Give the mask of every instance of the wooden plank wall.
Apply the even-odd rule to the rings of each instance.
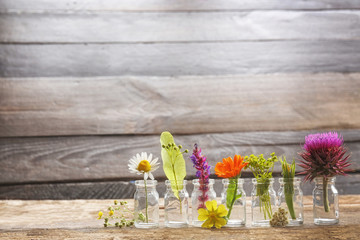
[[[0,7],[0,199],[132,198],[134,184],[128,180],[139,179],[127,172],[127,161],[136,152],[145,151],[160,155],[159,134],[166,129],[174,132],[177,142],[190,149],[195,142],[200,144],[212,165],[223,158],[235,154],[268,154],[272,152],[296,159],[306,135],[311,132],[333,130],[342,134],[351,153],[354,171],[347,178],[339,177],[337,181],[341,194],[359,194],[360,184],[360,0],[322,0],[300,1],[287,0],[233,1],[123,0],[60,1],[40,0],[2,0]],[[188,179],[193,179],[194,171],[187,157]],[[304,194],[311,194],[312,186],[304,183]],[[166,178],[160,169],[155,175],[161,182]],[[244,187],[250,195],[251,184],[248,178]],[[162,182],[158,188],[162,196],[165,190]],[[221,192],[221,183],[217,180],[216,191]],[[279,176],[280,169],[277,165],[274,175]],[[243,177],[250,178],[250,173],[245,172]]]

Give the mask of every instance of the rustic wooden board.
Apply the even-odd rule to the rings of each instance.
[[[27,183],[40,183],[70,181],[74,182],[79,181],[126,180],[142,178],[140,176],[128,173],[127,165],[128,161],[132,156],[141,151],[152,152],[156,157],[160,157],[160,148],[159,135],[151,136],[100,136],[78,137],[53,137],[31,138],[0,138],[0,182],[4,184]],[[304,131],[302,132],[269,132],[235,133],[189,135],[175,136],[177,144],[182,144],[185,148],[192,149],[194,143],[198,143],[212,166],[225,157],[232,156],[236,153],[244,155],[253,154],[269,154],[274,152],[279,156],[285,154],[289,161],[301,151],[301,143],[304,142],[304,137],[310,132]],[[360,130],[339,131],[343,134],[349,150],[352,154],[353,170],[360,170]],[[188,177],[194,176],[195,172],[189,159],[190,153],[186,155]],[[165,175],[161,169],[154,174],[157,178],[164,179]],[[280,172],[281,168],[279,163],[275,168],[275,172]]]
[[[360,40],[345,41],[337,40],[329,40],[327,41],[269,41],[252,42],[176,43],[146,44],[56,44],[51,45],[35,44],[0,44],[0,76],[7,77],[37,77],[42,76],[46,77],[87,76],[115,76],[134,75],[157,76],[207,75],[250,74],[285,72],[360,72],[360,54],[354,54],[354,49],[360,49]]]
[[[40,200],[49,199],[57,200],[72,199],[105,199],[128,198],[133,198],[136,188],[133,181],[123,182],[125,181],[108,181],[106,182],[91,182],[57,183],[29,184],[5,185],[0,185],[0,199]],[[351,194],[360,194],[360,174],[351,174],[348,176],[338,176],[336,180],[336,186],[340,195]],[[244,178],[245,182],[243,187],[247,196],[251,196],[251,192],[253,187],[250,174],[243,174],[244,176],[248,176],[248,178]],[[304,195],[311,195],[314,188],[314,183],[302,183],[301,185]],[[223,191],[223,185],[220,179],[215,179],[214,189],[218,196],[221,196],[221,192]],[[159,180],[157,188],[160,197],[164,197],[166,191],[166,187],[163,180]],[[193,186],[190,179],[187,185],[187,193],[191,194],[193,190]],[[280,174],[276,174],[277,176],[274,183],[274,188],[277,192],[279,188],[278,178]],[[189,176],[191,180],[194,176]]]
[[[15,13],[0,15],[0,26],[2,26],[2,33],[0,37],[0,42],[5,43],[99,43],[162,42],[203,42],[226,41],[286,40],[327,39],[360,39],[360,11],[351,10],[352,11],[274,11],[230,12],[198,12],[190,13],[186,12],[170,13],[115,13],[111,12],[89,13],[65,13],[61,14]]]
[[[0,3],[0,11],[16,10],[39,11],[45,11],[68,10],[72,11],[76,10],[83,11],[138,11],[209,11],[230,10],[275,9],[285,9],[300,10],[307,9],[311,10],[318,9],[360,9],[360,0],[354,0],[299,0],[295,1],[291,0],[259,0],[255,1],[251,0],[244,0],[240,1],[236,0],[219,1],[215,0],[209,0],[205,2],[201,0],[184,0],[180,1],[174,0],[124,0],[120,1],[114,0],[92,0],[94,1],[79,0],[75,1],[71,0],[54,1],[48,0],[33,0],[29,5],[27,0],[2,0]]]
[[[56,199],[60,200],[65,199],[96,199],[119,198],[133,198],[136,188],[134,183],[118,181],[114,182],[84,182],[72,183],[42,184],[34,184],[14,185],[0,186],[0,199],[33,199],[31,200],[40,199]],[[164,189],[164,187],[159,189]]]
[[[243,42],[187,43],[137,44],[56,44],[51,45],[35,44],[0,44],[0,76],[7,77],[37,77],[42,76],[46,77],[87,76],[115,76],[134,75],[157,76],[207,75],[250,74],[286,72],[360,72],[360,54],[354,54],[354,49],[360,49],[360,40],[339,40],[317,41],[277,41]]]
[[[277,131],[315,129],[360,129],[360,123],[360,74],[324,73],[326,74],[292,74],[224,76],[186,77],[130,77],[86,78],[24,78],[18,79],[0,78],[0,136],[96,135],[101,134],[159,134],[166,129],[174,133],[185,134],[248,131]]]
[[[304,225],[300,227],[284,228],[253,228],[248,225],[244,228],[231,229],[225,228],[218,230],[214,229],[210,230],[192,227],[177,229],[163,228],[142,230],[133,228],[101,228],[102,220],[96,220],[98,210],[104,209],[113,202],[111,201],[98,200],[86,201],[82,200],[68,201],[0,201],[0,214],[4,217],[0,219],[0,239],[53,239],[137,239],[142,238],[155,239],[232,239],[235,237],[241,239],[248,239],[249,237],[256,239],[321,239],[356,239],[360,233],[359,228],[360,222],[358,216],[360,211],[359,196],[352,195],[340,196],[340,224],[332,226],[314,226],[312,218],[312,204],[311,197],[304,197],[304,214],[305,220]],[[250,203],[248,200],[247,218],[250,222]],[[161,208],[160,213],[162,225],[164,212]],[[131,205],[132,201],[128,200]]]
[[[133,229],[125,229],[121,230],[117,229],[82,229],[78,230],[58,229],[43,229],[8,231],[2,231],[0,234],[0,239],[6,240],[10,239],[15,240],[33,240],[35,236],[37,239],[50,239],[54,240],[73,239],[81,239],[116,240],[124,239],[129,240],[143,238],[158,240],[169,239],[179,240],[180,239],[194,239],[198,240],[209,239],[217,239],[221,240],[236,239],[280,240],[297,239],[311,240],[326,239],[347,240],[352,239],[356,240],[360,233],[358,224],[350,224],[352,225],[328,226],[324,227],[292,228],[279,229],[257,228],[224,229],[220,230],[213,229],[211,230],[187,228],[173,229],[164,228],[147,230]],[[353,213],[349,212],[346,216],[349,216]]]

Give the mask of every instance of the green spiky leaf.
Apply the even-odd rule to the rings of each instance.
[[[163,167],[165,174],[170,181],[174,181],[171,186],[174,193],[177,198],[179,198],[178,191],[183,189],[182,182],[186,176],[186,165],[181,150],[175,143],[173,137],[170,132],[164,132],[161,134],[160,141],[162,147],[161,154],[163,163]]]

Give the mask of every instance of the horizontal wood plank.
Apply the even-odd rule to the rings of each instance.
[[[0,199],[48,199],[55,199],[59,200],[72,199],[88,199],[129,198],[133,198],[136,188],[134,183],[117,181],[119,182],[111,182],[69,183],[47,184],[28,184],[22,185],[0,186]]]
[[[0,26],[2,26],[2,33],[0,37],[0,43],[102,43],[157,42],[195,42],[233,41],[282,40],[337,39],[360,39],[360,11],[349,11],[270,11],[234,12],[172,13],[90,13],[76,14],[72,13],[66,14],[17,14],[0,14]]]
[[[51,77],[122,76],[134,75],[151,76],[211,75],[252,74],[268,73],[315,72],[360,72],[360,54],[354,54],[354,49],[360,49],[360,40],[331,40],[327,41],[291,41],[204,43],[172,43],[150,44],[64,44],[45,45],[39,44],[0,44],[0,77]]]
[[[120,1],[114,0],[95,0],[91,1],[83,0],[79,0],[75,1],[71,0],[54,1],[48,0],[32,0],[30,5],[27,0],[2,0],[0,3],[0,10],[4,11],[15,10],[38,11],[54,11],[59,10],[82,11],[162,11],[203,11],[234,10],[271,9],[290,9],[294,10],[311,9],[360,9],[360,0],[299,0],[295,1],[291,0],[259,0],[255,1],[251,0],[244,0],[240,1],[234,0],[221,1],[211,0],[205,2],[201,0],[184,0],[180,1],[174,0],[124,0]]]
[[[292,74],[191,77],[124,77],[88,78],[0,78],[0,136],[37,136],[70,135],[127,134],[159,134],[165,130],[180,134],[252,131],[284,131],[322,129],[360,129],[360,92],[360,73],[349,74],[329,73],[326,74]]]
[[[142,178],[140,176],[129,173],[127,166],[128,160],[138,152],[144,151],[153,153],[155,157],[160,157],[160,147],[159,136],[90,136],[88,137],[53,137],[31,138],[0,138],[0,184],[8,184],[62,182],[117,180],[121,181]],[[297,153],[301,151],[301,146],[308,131],[301,132],[279,132],[228,133],[218,134],[184,135],[175,135],[176,144],[181,144],[191,151],[194,143],[198,143],[207,157],[209,162],[213,166],[223,158],[237,154],[245,155],[262,153],[266,155],[275,152],[278,156],[285,155],[289,161],[294,157],[298,160]],[[342,134],[351,153],[352,169],[360,171],[360,130],[342,130]],[[185,155],[187,170],[187,174],[190,179],[195,175],[195,171],[189,158],[190,154]],[[154,174],[157,179],[161,180],[165,179],[165,175],[161,167]],[[274,169],[276,174],[282,170],[279,162]],[[247,171],[242,176],[251,177],[251,173]]]
[[[213,230],[189,227],[185,228],[163,228],[164,210],[160,208],[160,228],[146,230],[131,228],[123,228],[121,229],[113,227],[105,228],[102,226],[103,220],[97,220],[97,214],[100,209],[106,212],[106,207],[112,204],[112,200],[97,200],[41,201],[21,201],[17,200],[5,201],[0,201],[0,214],[4,217],[0,219],[0,239],[22,240],[27,239],[31,240],[35,238],[42,239],[97,239],[101,240],[116,239],[137,239],[141,238],[161,240],[166,239],[208,239],[208,237],[216,239],[233,239],[235,235],[238,239],[246,239],[250,236],[255,239],[264,240],[277,239],[275,240],[302,239],[330,239],[335,238],[339,240],[356,239],[360,232],[359,229],[360,222],[358,216],[360,211],[359,202],[359,196],[353,195],[340,196],[339,204],[340,206],[340,223],[332,226],[314,226],[312,212],[312,200],[310,196],[304,196],[304,225],[299,227],[283,228],[255,228],[250,226],[251,213],[250,208],[250,199],[247,200],[247,206],[246,215],[247,223],[245,228],[225,228]],[[132,210],[133,204],[132,199],[127,199]],[[43,216],[46,211],[46,217]]]
[[[0,199],[44,200],[47,199],[57,200],[78,199],[114,199],[133,198],[136,188],[134,182],[111,181],[107,182],[60,183],[46,184],[25,184],[0,186]],[[360,194],[360,174],[352,174],[346,177],[342,176],[337,177],[336,182],[336,187],[340,195],[351,194]],[[253,185],[250,178],[244,178],[245,182],[243,187],[246,194],[246,196],[251,196]],[[302,183],[301,186],[304,195],[311,195],[314,188],[314,183]],[[223,190],[223,185],[220,179],[215,179],[214,189],[218,197],[220,197]],[[163,197],[166,191],[166,187],[164,181],[158,181],[157,190],[160,196]],[[187,190],[190,195],[193,190],[193,186],[190,180],[187,185]],[[274,187],[276,192],[279,188],[278,178],[275,178]]]

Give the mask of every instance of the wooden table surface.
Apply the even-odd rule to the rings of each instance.
[[[0,239],[86,239],[190,239],[359,239],[360,233],[360,195],[347,195],[345,196],[340,196],[340,224],[332,226],[314,226],[312,219],[312,200],[311,196],[304,196],[304,208],[305,222],[303,226],[299,227],[277,228],[254,228],[250,226],[250,204],[247,205],[247,225],[243,228],[231,229],[227,228],[210,230],[192,227],[177,229],[163,228],[163,209],[160,210],[161,218],[161,227],[157,229],[144,230],[133,228],[117,228],[113,227],[103,228],[103,220],[97,220],[97,212],[112,204],[113,200],[46,200],[38,201],[6,200],[0,201]],[[132,200],[128,200],[131,207],[132,205]]]

